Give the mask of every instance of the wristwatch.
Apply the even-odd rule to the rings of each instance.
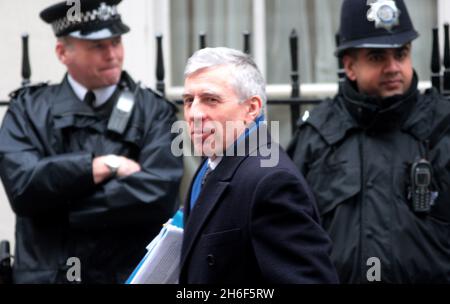
[[[118,170],[122,163],[120,157],[119,157],[116,155],[110,154],[105,157],[103,161],[104,163],[109,169],[112,174],[112,176],[114,176],[116,175]]]

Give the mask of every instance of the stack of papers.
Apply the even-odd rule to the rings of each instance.
[[[176,215],[166,223],[160,232],[147,247],[148,252],[127,280],[126,284],[177,284],[179,275],[179,266],[183,236],[182,219],[182,212],[178,211]]]

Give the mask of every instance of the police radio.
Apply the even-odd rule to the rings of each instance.
[[[409,194],[411,200],[412,206],[413,211],[419,213],[425,213],[430,211],[432,199],[432,191],[430,190],[432,179],[432,167],[429,161],[425,159],[420,159],[412,164],[410,177],[411,181],[411,186]]]
[[[137,83],[136,88],[134,92],[130,92],[129,88],[125,87],[121,93],[118,100],[115,105],[112,112],[108,122],[107,129],[111,131],[115,132],[119,134],[123,134],[127,126],[131,116],[135,103],[135,97],[137,93],[141,83]]]

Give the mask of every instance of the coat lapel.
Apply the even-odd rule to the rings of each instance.
[[[202,228],[209,216],[218,204],[221,196],[225,191],[228,188],[229,182],[219,181],[211,177],[206,183],[202,192],[201,192],[194,208],[190,214],[186,224],[184,233],[185,237],[183,242],[181,262],[180,265],[183,265],[195,241],[200,237]]]
[[[60,87],[59,91],[57,95],[54,99],[52,103],[52,108],[53,114],[57,117],[62,117],[75,114],[81,114],[89,116],[95,116],[94,112],[89,106],[84,103],[77,97],[69,83],[66,75],[63,80]]]
[[[215,170],[211,172],[202,190],[193,210],[190,210],[190,193],[192,190],[192,182],[186,201],[184,237],[182,248],[182,255],[180,261],[180,269],[182,269],[195,243],[201,235],[204,226],[215,208],[220,204],[222,195],[224,194],[228,187],[232,178],[237,170],[241,162],[250,155],[254,155],[255,151],[262,146],[266,146],[271,143],[270,135],[267,131],[267,126],[262,125],[260,135],[264,135],[258,137],[258,141],[251,142],[244,140],[234,148],[234,153],[228,150],[220,163]],[[245,151],[244,155],[236,156],[232,156],[237,150],[242,152],[241,145],[246,145]],[[193,179],[194,181],[199,171],[198,170]]]

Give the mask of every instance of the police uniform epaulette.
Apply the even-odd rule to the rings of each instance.
[[[156,90],[154,90],[148,87],[143,87],[143,88],[148,90],[154,94],[164,99],[165,99],[165,96],[160,92]]]
[[[21,87],[13,91],[9,94],[9,97],[12,99],[16,98],[20,93],[25,91],[26,90],[30,91],[31,92],[35,91],[40,88],[45,87],[49,85],[49,82],[39,82],[39,83],[27,85]]]
[[[175,113],[178,113],[178,108],[175,103],[169,100],[160,92],[152,89],[148,87],[144,87],[144,89],[145,89],[156,95],[162,99],[171,106]]]

